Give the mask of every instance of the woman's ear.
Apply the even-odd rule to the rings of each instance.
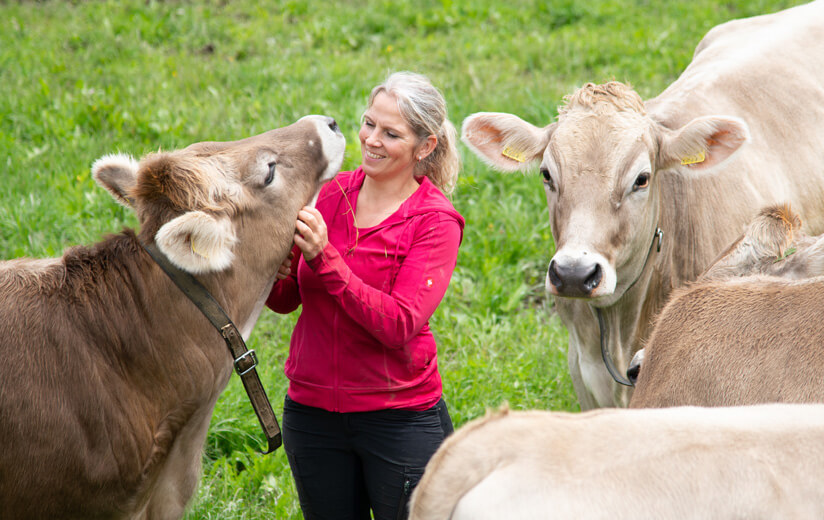
[[[438,141],[437,136],[433,135],[429,135],[419,146],[415,157],[419,161],[424,159],[434,151],[437,146]]]

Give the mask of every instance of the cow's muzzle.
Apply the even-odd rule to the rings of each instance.
[[[600,265],[596,262],[575,261],[569,262],[564,262],[554,259],[549,263],[548,274],[548,280],[551,286],[552,292],[561,296],[572,297],[591,297],[593,292],[600,284],[603,279],[603,271]]]

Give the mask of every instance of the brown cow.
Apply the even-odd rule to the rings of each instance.
[[[742,236],[695,282],[675,292],[659,316],[647,345],[634,356],[628,372],[637,385],[630,403],[631,407],[653,407],[687,405],[715,406],[769,402],[824,402],[824,328],[821,324],[824,308],[819,302],[824,296],[824,277],[824,237],[809,237],[798,231],[801,219],[786,207],[766,208]]]
[[[636,347],[649,336],[651,318],[657,314],[673,289],[697,277],[763,206],[788,200],[804,217],[810,233],[824,232],[824,91],[824,2],[819,1],[773,14],[730,22],[712,29],[698,45],[692,62],[677,81],[655,98],[645,102],[626,85],[614,82],[603,85],[586,85],[569,97],[556,122],[541,129],[511,114],[479,113],[464,120],[463,140],[495,168],[512,172],[540,162],[556,251],[548,266],[547,287],[556,296],[556,307],[569,332],[569,368],[582,409],[628,404],[630,391],[612,380],[602,360],[597,312],[603,315],[607,351],[623,374]],[[657,253],[659,227],[663,232],[663,248]]]
[[[537,411],[497,414],[468,423],[447,439],[431,459],[411,499],[411,520],[562,519],[707,519],[824,518],[824,405],[775,404],[726,408],[676,408],[637,410],[617,409],[591,411],[578,414]]]
[[[274,280],[275,271],[290,250],[297,213],[340,168],[346,141],[331,118],[309,115],[294,124],[239,141],[198,143],[175,152],[150,154],[137,163],[125,156],[107,156],[94,163],[93,176],[121,202],[134,209],[141,225],[139,235],[128,230],[89,247],[72,247],[60,258],[44,260],[20,259],[0,263],[0,352],[0,519],[179,519],[196,486],[202,450],[213,408],[232,372],[232,359],[220,334],[153,261],[140,244],[154,243],[177,266],[196,275],[248,338]]]

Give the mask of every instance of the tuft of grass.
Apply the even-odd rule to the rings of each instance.
[[[445,94],[453,123],[479,111],[511,112],[541,127],[553,121],[563,97],[584,83],[614,79],[631,83],[645,99],[657,95],[685,69],[701,36],[712,27],[730,19],[773,12],[802,2],[795,0],[673,0],[665,3],[646,0],[469,0],[342,0],[331,3],[319,0],[158,2],[153,0],[0,2],[0,170],[5,184],[0,197],[0,249],[4,258],[56,256],[70,245],[92,242],[137,223],[131,212],[119,206],[90,179],[90,164],[102,155],[118,151],[138,156],[160,149],[171,149],[206,140],[234,140],[287,124],[311,112],[335,116],[348,139],[345,169],[358,165],[357,130],[368,92],[392,70],[413,70],[427,74]],[[494,173],[462,146],[464,166],[453,201],[468,223],[450,289],[430,324],[437,337],[445,395],[456,426],[505,403],[514,409],[578,410],[566,364],[567,335],[543,290],[543,277],[553,247],[540,180],[535,172],[509,175]],[[204,453],[203,477],[187,519],[301,518],[294,487],[283,451],[265,457],[255,453],[263,439],[240,382],[234,377],[217,404]],[[248,343],[260,353],[262,379],[279,417],[287,383],[282,370],[295,317],[265,312]]]

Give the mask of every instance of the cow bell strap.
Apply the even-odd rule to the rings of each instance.
[[[600,336],[600,343],[602,358],[607,370],[615,382],[625,386],[635,386],[627,377],[622,376],[615,366],[615,365],[608,348],[608,333],[603,316],[602,310],[599,308],[595,308],[596,313],[599,326]]]
[[[152,258],[175,284],[195,305],[218,331],[224,339],[232,357],[235,370],[239,375],[268,442],[268,448],[263,454],[271,453],[281,445],[282,437],[278,422],[256,370],[257,362],[255,351],[247,349],[242,337],[237,328],[219,304],[208,291],[193,275],[178,268],[153,244],[141,244]]]
[[[615,365],[608,347],[609,341],[608,332],[603,315],[602,309],[597,307],[591,306],[595,311],[597,317],[599,328],[600,344],[602,359],[609,373],[615,382],[622,385],[631,387],[635,385],[627,378],[620,374]],[[645,270],[654,249],[659,253],[661,250],[663,235],[663,231],[657,226],[643,266],[638,276],[627,288],[624,293],[628,292],[636,283],[640,278]]]

